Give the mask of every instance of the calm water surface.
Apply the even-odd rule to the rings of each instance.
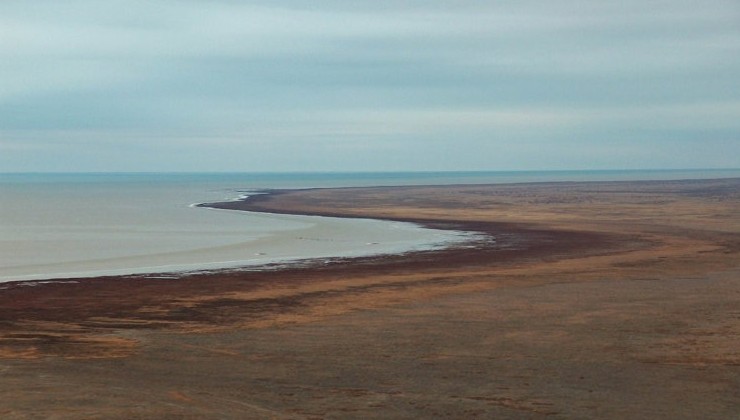
[[[339,256],[354,256],[401,252],[439,247],[468,238],[464,234],[423,229],[410,224],[380,221],[273,215],[195,208],[192,204],[235,199],[253,189],[397,185],[415,185],[565,181],[712,178],[740,177],[740,170],[710,171],[627,171],[376,173],[172,174],[0,174],[0,281],[39,279],[117,274],[151,273],[257,265],[272,262]]]

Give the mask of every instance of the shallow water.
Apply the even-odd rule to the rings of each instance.
[[[234,199],[252,189],[392,185],[557,181],[705,178],[740,176],[740,171],[570,171],[566,172],[494,172],[345,174],[0,174],[0,281],[179,271],[243,266],[312,258],[382,254],[441,247],[470,237],[460,233],[429,230],[410,224],[380,221],[263,214],[198,208],[191,204]]]
[[[337,219],[306,216],[271,215],[193,207],[194,203],[229,200],[243,194],[239,186],[249,185],[247,177],[227,179],[223,176],[173,175],[124,175],[51,175],[5,176],[5,182],[0,182],[0,281],[179,271],[257,265],[280,261],[337,256],[358,256],[433,248],[462,238],[458,233],[428,230],[411,224],[366,220]],[[271,187],[270,183],[260,183],[260,187]]]

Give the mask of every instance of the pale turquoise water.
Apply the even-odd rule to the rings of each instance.
[[[269,215],[194,208],[191,204],[233,199],[251,189],[399,185],[487,183],[740,177],[740,170],[696,171],[572,171],[548,172],[369,173],[177,174],[0,174],[0,281],[119,274],[148,273],[257,265],[272,262],[336,256],[353,256],[400,252],[438,247],[465,239],[465,235],[424,229],[408,224],[376,221]]]
[[[19,184],[86,184],[143,185],[147,184],[178,185],[187,184],[204,185],[214,189],[289,188],[403,185],[419,185],[485,183],[555,182],[570,181],[612,181],[702,179],[740,177],[740,169],[690,169],[686,170],[594,170],[548,171],[430,172],[340,173],[333,172],[319,173],[119,173],[48,174],[42,173],[0,173],[0,185]]]

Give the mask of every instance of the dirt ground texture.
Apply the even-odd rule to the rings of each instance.
[[[144,276],[70,280],[33,286],[26,282],[0,284],[0,415],[4,418],[675,418],[740,418],[740,179],[723,180],[354,188],[283,191],[217,206],[247,210],[415,221],[436,228],[473,230],[492,235],[496,241],[480,240],[466,248],[392,256],[342,260],[257,272],[227,272],[187,275],[167,279]]]

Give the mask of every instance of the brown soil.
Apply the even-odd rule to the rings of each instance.
[[[417,222],[434,228],[477,231],[495,237],[455,249],[378,257],[325,261],[263,271],[227,271],[166,277],[161,275],[76,279],[41,284],[25,282],[0,284],[0,413],[3,417],[110,418],[190,417],[195,418],[407,418],[412,417],[503,418],[730,418],[740,412],[740,218],[740,179],[695,181],[348,188],[272,192],[243,202],[215,204],[222,208],[287,213],[379,218]]]

